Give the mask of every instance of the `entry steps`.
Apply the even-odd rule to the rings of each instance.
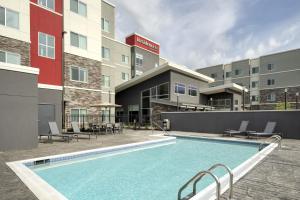
[[[223,164],[219,163],[218,163],[209,168],[208,170],[204,170],[199,172],[193,177],[189,180],[179,189],[177,197],[177,200],[187,200],[195,196],[197,191],[197,184],[203,177],[207,175],[211,176],[214,180],[216,184],[216,200],[220,200],[221,196],[221,187],[219,179],[216,175],[214,175],[212,171],[217,168],[220,167],[222,167],[226,169],[226,170],[229,174],[229,198],[227,199],[232,199],[233,195],[233,174],[231,169],[227,166]],[[193,192],[190,194],[184,197],[180,197],[182,196],[182,192],[191,184],[193,184]]]

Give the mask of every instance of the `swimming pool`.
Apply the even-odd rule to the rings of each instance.
[[[177,199],[177,192],[182,185],[199,171],[207,169],[217,163],[222,163],[228,166],[232,169],[236,169],[251,158],[258,154],[258,143],[252,143],[238,142],[198,138],[176,137],[178,138],[168,138],[150,142],[119,146],[119,148],[108,148],[54,157],[23,161],[21,163],[26,166],[27,170],[31,170],[31,176],[41,179],[43,184],[47,183],[53,188],[61,194],[61,198],[65,198],[73,200],[92,200],[96,199],[107,200],[141,200],[172,200]],[[205,178],[198,185],[198,192],[213,183],[213,179]],[[224,176],[227,172],[220,169],[214,172],[219,177]],[[188,188],[183,194],[191,193],[191,188]],[[46,164],[39,164],[44,161]]]

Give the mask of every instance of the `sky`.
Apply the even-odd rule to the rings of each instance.
[[[116,7],[116,39],[124,41],[126,36],[134,32],[136,32],[160,43],[161,49],[161,57],[166,58],[171,61],[188,67],[194,69],[230,62],[247,58],[255,58],[259,56],[291,49],[300,48],[300,0],[110,0]]]

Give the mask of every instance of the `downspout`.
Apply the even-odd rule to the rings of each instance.
[[[62,50],[61,48],[62,52],[62,62],[61,60],[62,68],[62,75],[61,77],[62,81],[61,79],[62,85],[62,128],[65,128],[65,109],[64,92],[64,74],[65,76],[64,71],[65,73],[64,66],[64,48],[65,50],[64,45],[64,36],[67,32],[64,31],[64,0],[62,0]]]

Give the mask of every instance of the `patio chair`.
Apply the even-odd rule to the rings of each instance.
[[[77,122],[71,122],[71,125],[73,129],[73,134],[80,135],[88,135],[90,140],[92,133],[90,132],[84,132],[80,131],[79,127]],[[97,139],[97,134],[95,134],[96,136]]]
[[[107,123],[105,129],[106,134],[107,133],[110,132],[112,135],[114,133],[113,126],[113,124],[109,123]]]
[[[248,137],[252,136],[256,136],[258,138],[260,136],[271,136],[275,134],[274,131],[277,123],[275,122],[269,122],[271,121],[267,122],[266,126],[263,132],[249,131],[248,132]]]
[[[69,143],[71,139],[75,138],[73,137],[77,138],[77,142],[78,140],[78,135],[65,134],[60,132],[56,123],[57,122],[50,122],[48,123],[49,125],[51,134],[50,135],[51,141],[52,139],[52,137],[59,137],[63,138],[63,140],[68,142]]]
[[[245,133],[247,132],[247,128],[249,123],[249,121],[242,121],[240,125],[240,126],[239,130],[225,130],[223,134],[223,136],[228,135],[230,136],[240,134]]]
[[[122,127],[121,123],[115,123],[114,130],[114,132],[122,133]]]

